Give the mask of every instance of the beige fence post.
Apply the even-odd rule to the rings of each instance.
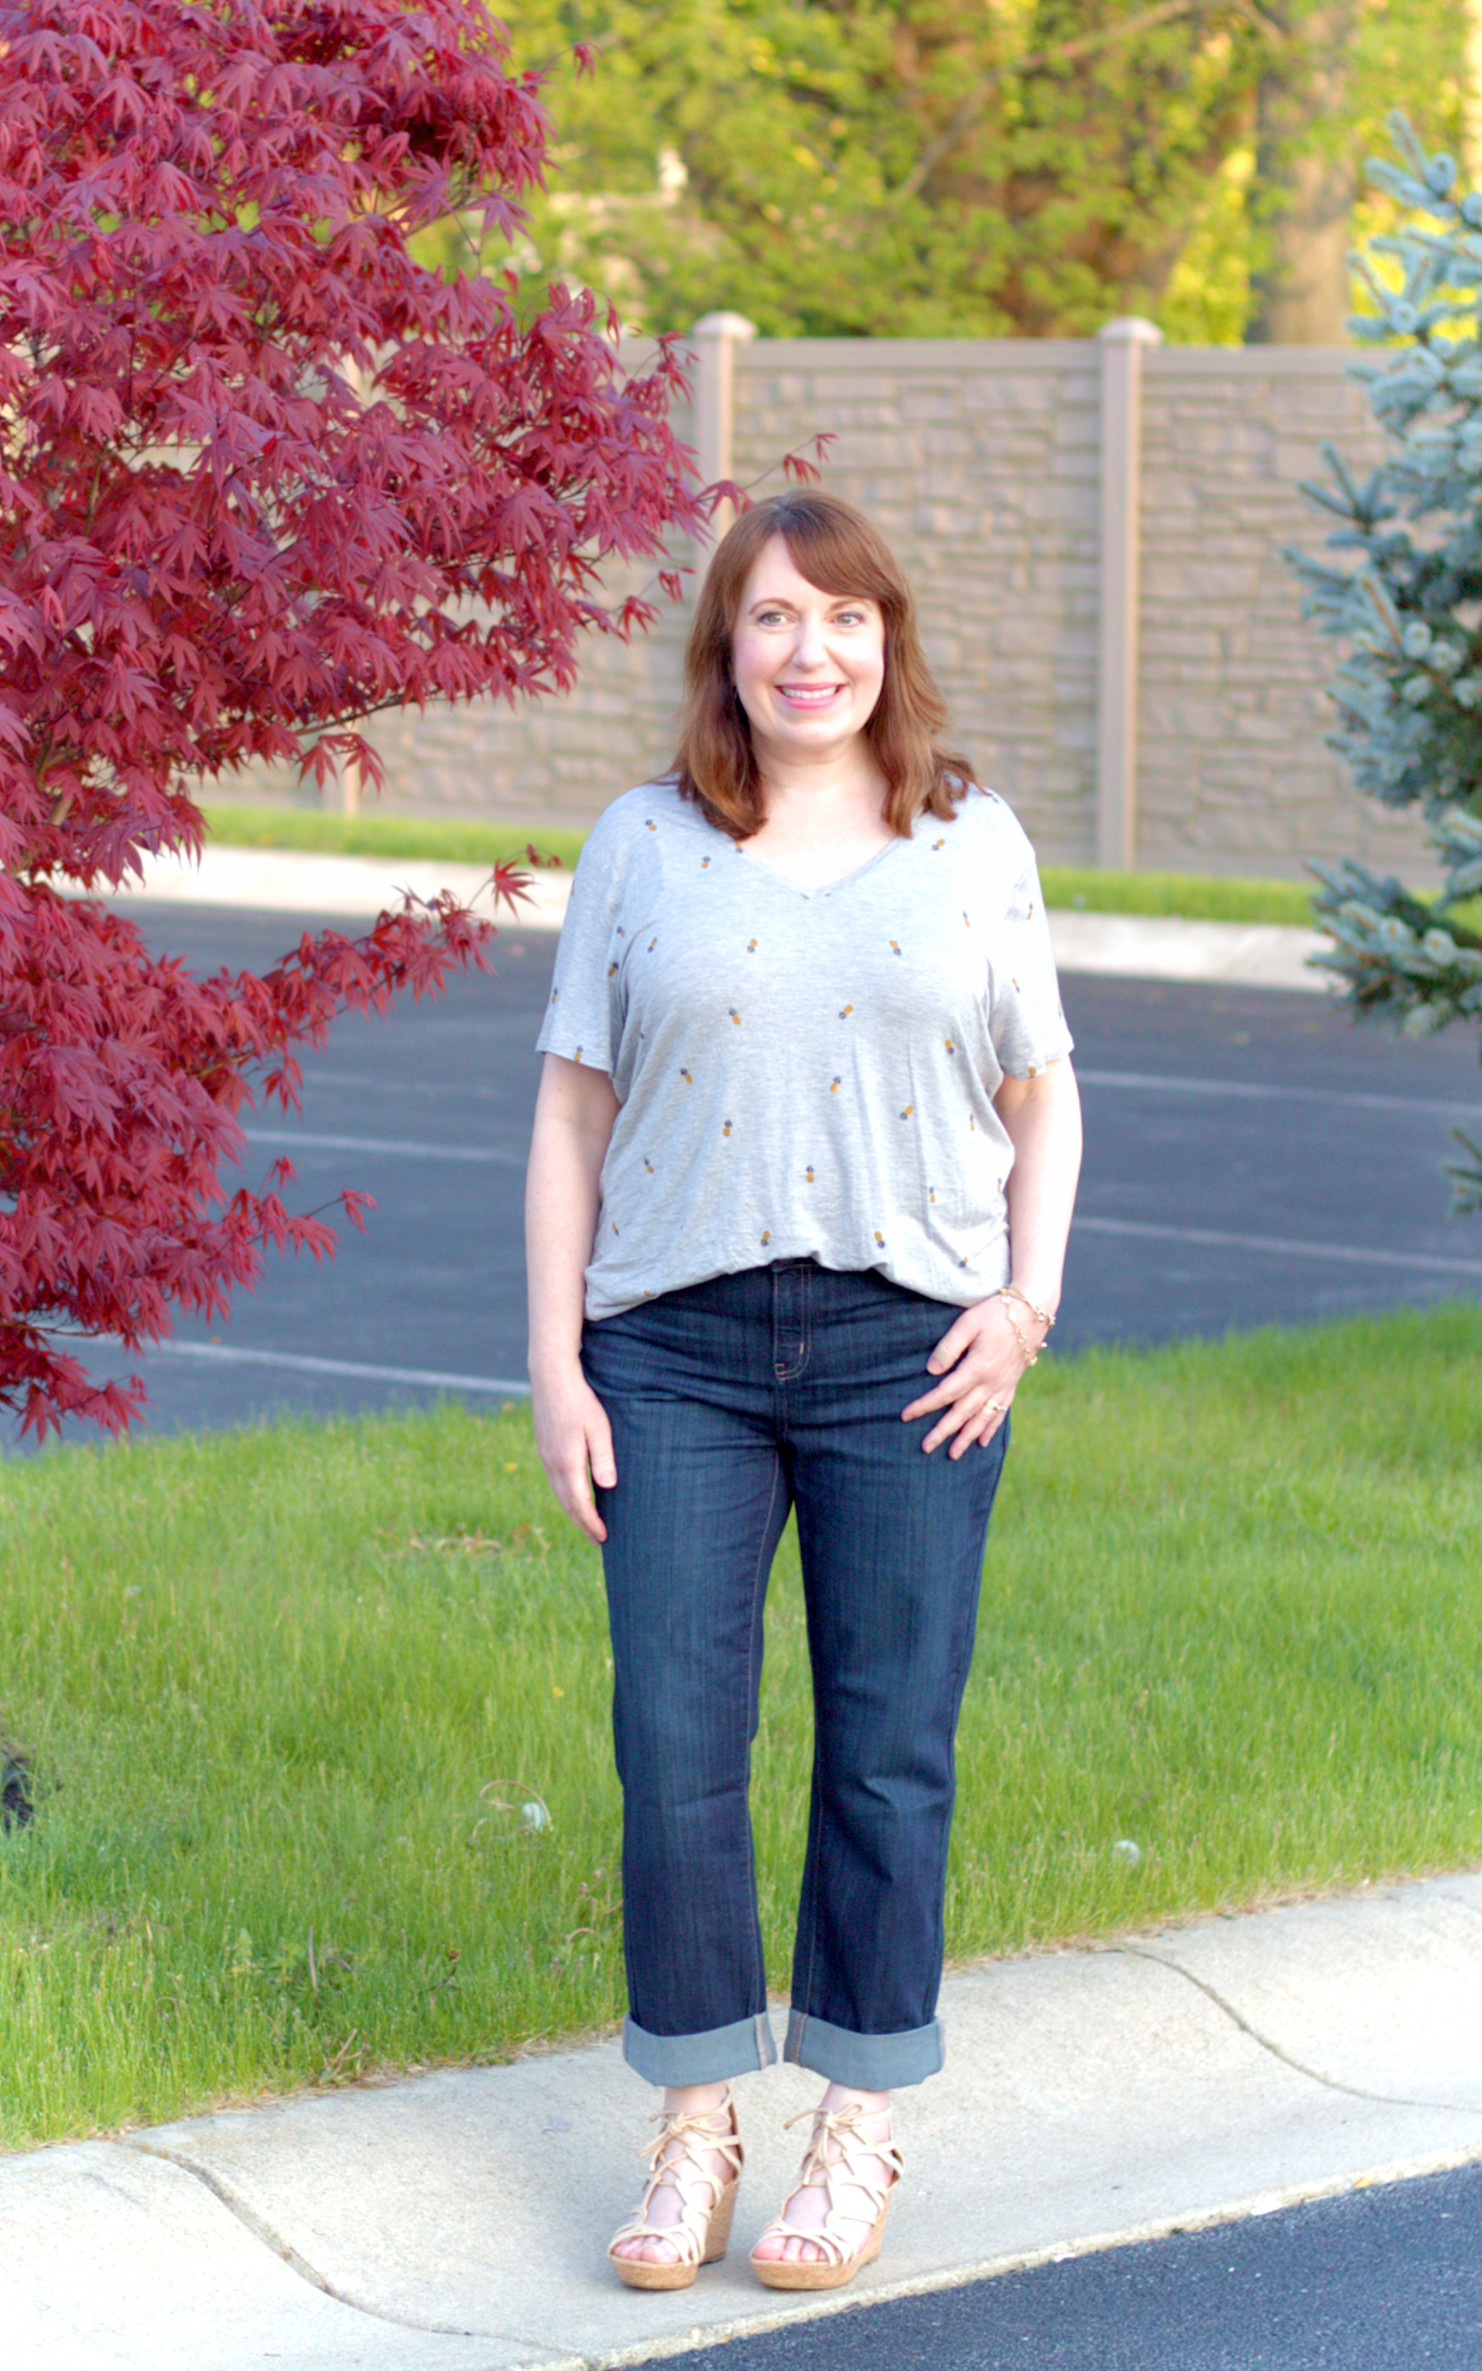
[[[1135,863],[1140,522],[1141,385],[1144,348],[1161,343],[1162,332],[1146,318],[1124,317],[1111,321],[1098,333],[1100,376],[1099,592],[1096,811],[1097,862],[1105,868],[1129,868]]]
[[[737,312],[721,311],[707,314],[696,322],[691,334],[696,360],[694,383],[694,419],[698,472],[703,486],[731,476],[734,432],[734,362],[736,347],[753,339],[757,333],[754,323]],[[734,506],[723,502],[714,514],[712,539],[719,539],[731,521]]]

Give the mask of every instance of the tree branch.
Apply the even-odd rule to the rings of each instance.
[[[941,132],[927,145],[906,177],[890,194],[891,202],[900,203],[918,194],[938,164],[969,131],[996,88],[1005,81],[1045,68],[1075,62],[1132,38],[1139,33],[1182,17],[1207,14],[1211,0],[1157,0],[1157,4],[1118,24],[1069,41],[1054,48],[1030,53],[992,70],[975,83]],[[1253,0],[1236,0],[1237,12],[1270,39],[1280,40],[1280,30]]]

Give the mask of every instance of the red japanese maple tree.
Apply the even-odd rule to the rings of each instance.
[[[197,851],[203,826],[190,787],[259,759],[380,769],[357,724],[405,703],[566,688],[584,627],[627,632],[649,616],[642,600],[606,606],[597,572],[699,524],[700,506],[666,418],[679,363],[662,345],[648,374],[624,381],[588,300],[554,288],[536,318],[521,320],[504,281],[446,277],[414,260],[413,234],[450,213],[508,228],[542,169],[545,126],[535,77],[509,73],[504,37],[479,0],[0,0],[0,1399],[40,1435],[70,1413],[118,1430],[144,1403],[139,1380],[94,1386],[66,1337],[108,1335],[133,1348],[168,1331],[174,1309],[216,1314],[259,1273],[264,1244],[330,1248],[329,1227],[286,1208],[281,1163],[255,1194],[219,1182],[244,1143],[238,1115],[255,1090],[297,1102],[296,1048],[319,1045],[334,1015],[431,989],[481,955],[482,926],[451,901],[383,915],[365,938],[307,937],[268,975],[198,977],[148,952],[134,926],[99,898],[156,850]]]

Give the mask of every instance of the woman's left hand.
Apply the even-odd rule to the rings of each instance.
[[[957,1460],[976,1442],[988,1442],[1005,1418],[1026,1365],[1025,1352],[1003,1300],[996,1295],[963,1311],[929,1357],[928,1371],[943,1378],[937,1386],[903,1410],[903,1422],[943,1411],[921,1445],[927,1453],[950,1439],[950,1456]],[[1016,1304],[1014,1315],[1033,1352],[1037,1352],[1045,1329],[1027,1310]]]

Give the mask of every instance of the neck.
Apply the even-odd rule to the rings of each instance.
[[[820,813],[866,808],[878,814],[885,789],[884,779],[866,736],[857,734],[839,748],[802,756],[759,742],[756,750],[767,814],[805,805]]]

